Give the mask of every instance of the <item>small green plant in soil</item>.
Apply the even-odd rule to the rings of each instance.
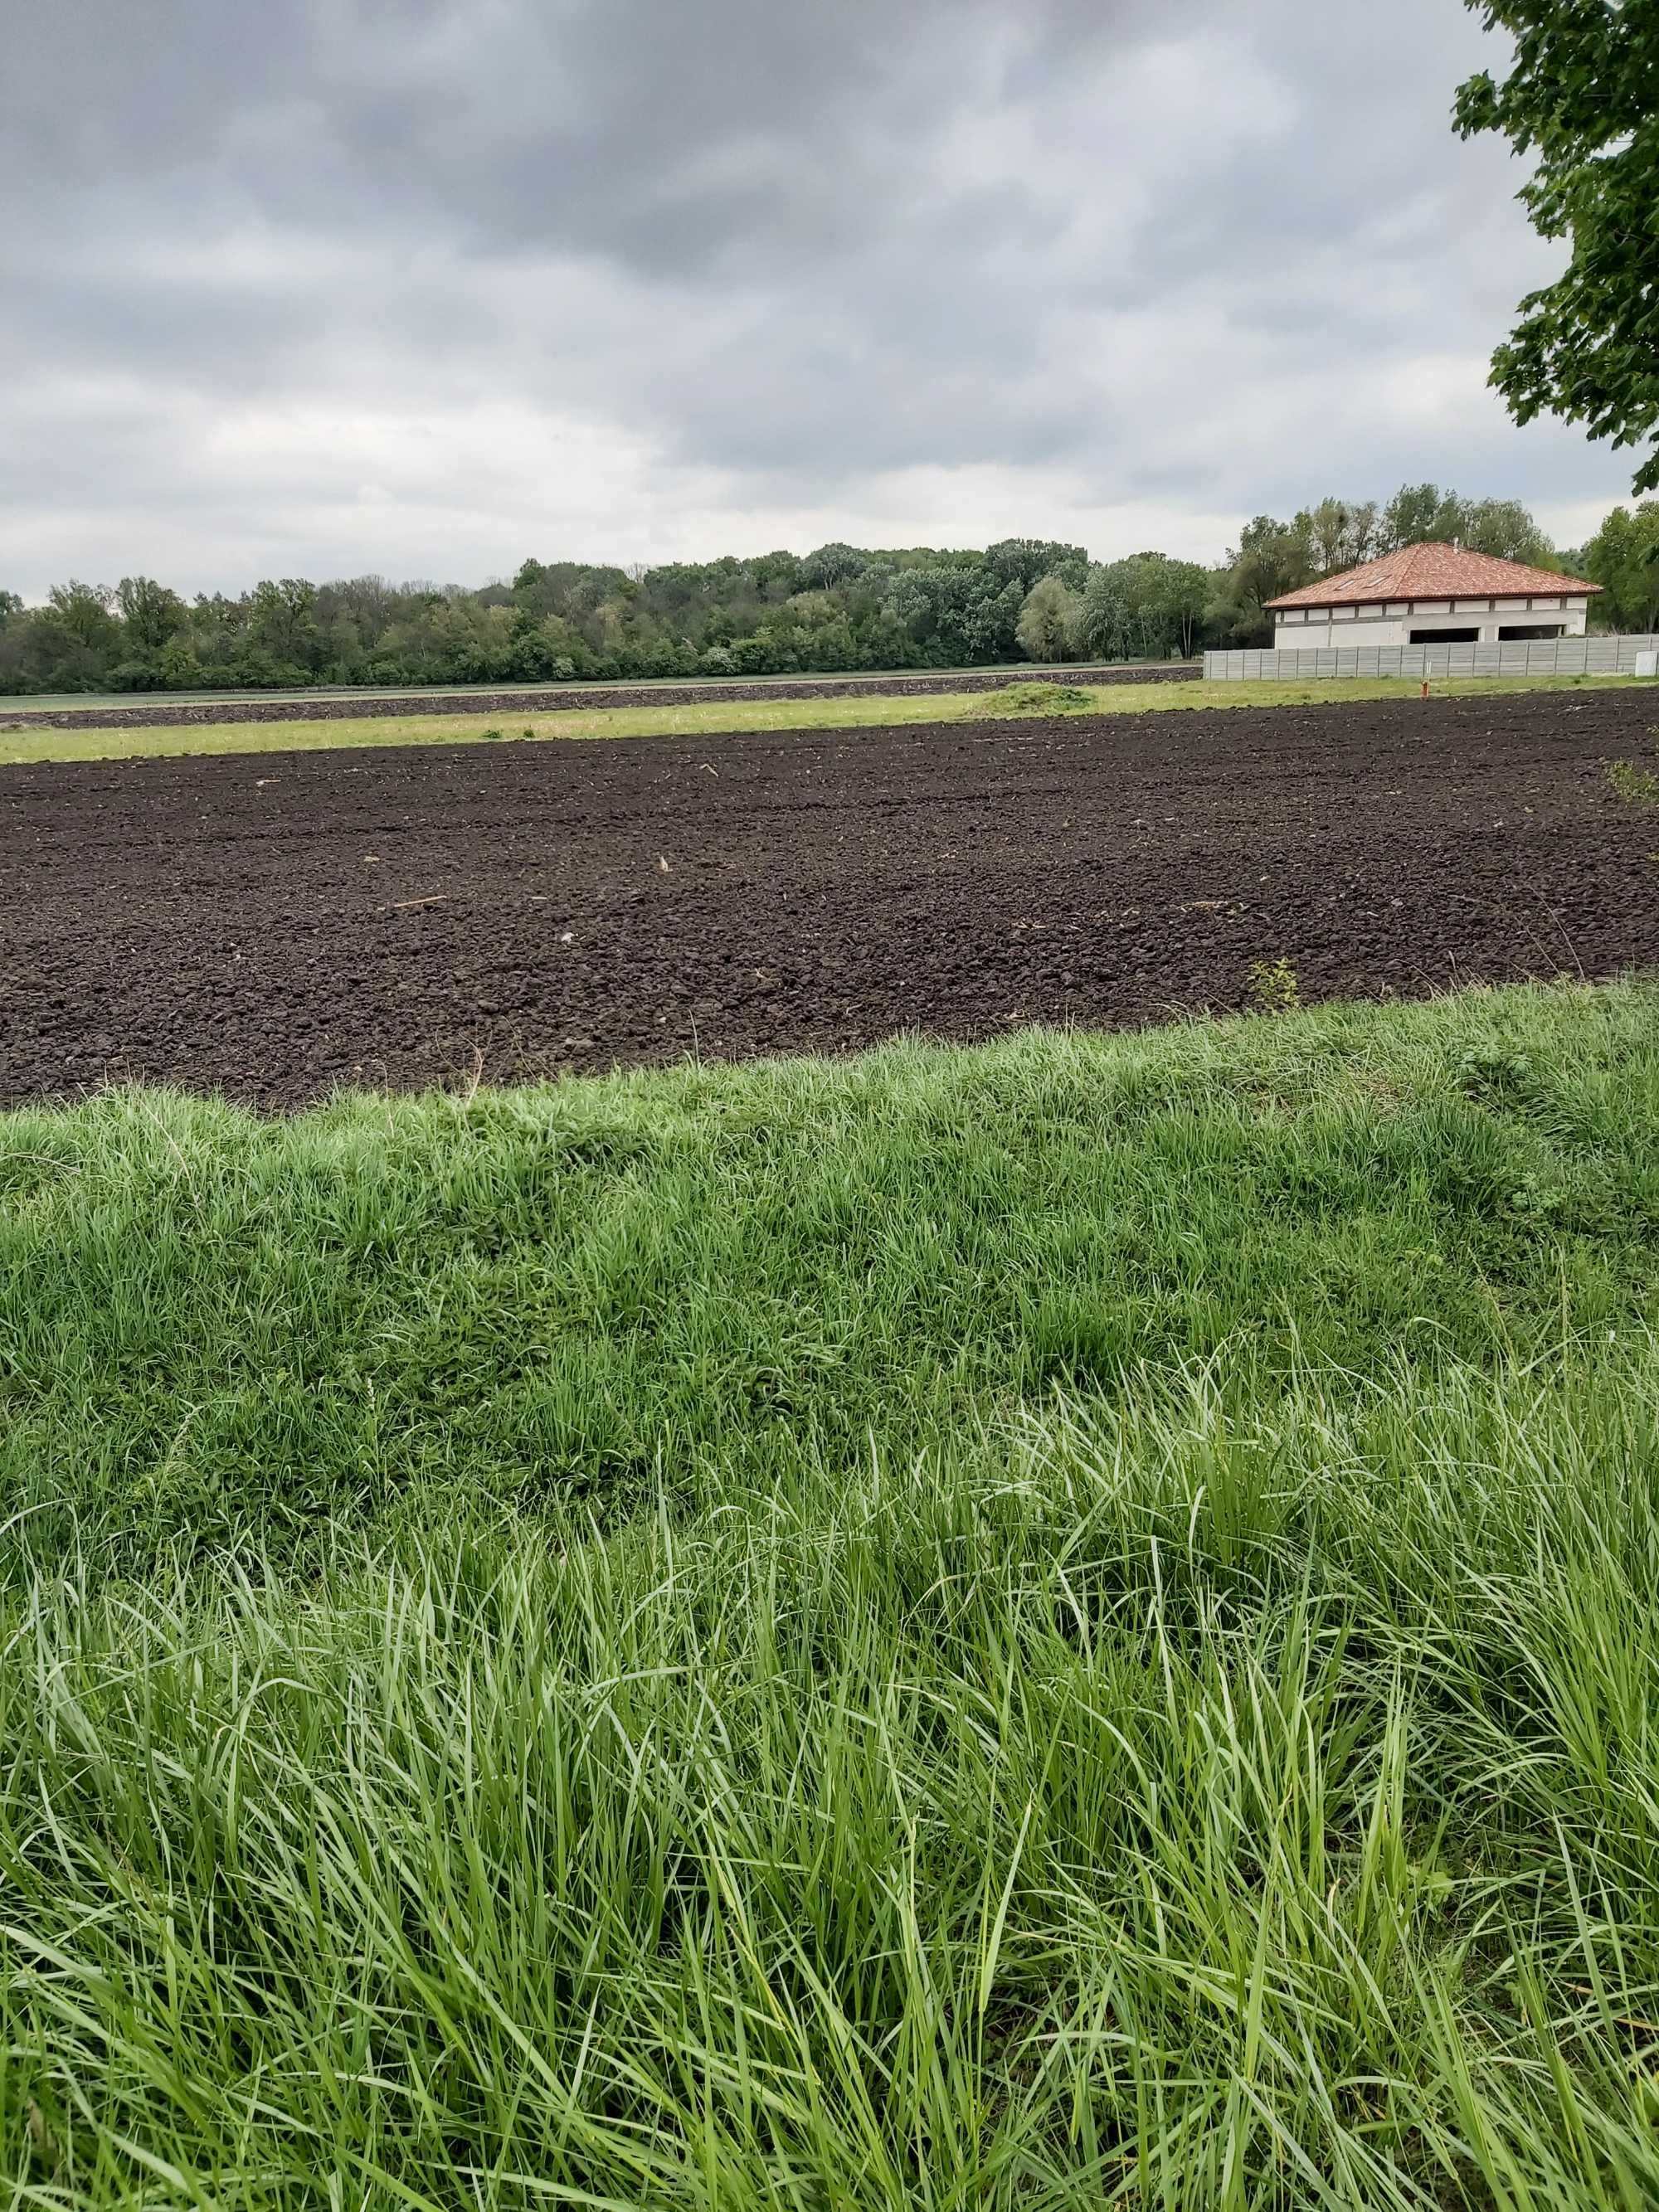
[[[1271,961],[1259,960],[1252,963],[1247,981],[1251,1006],[1258,1012],[1281,1014],[1295,1012],[1300,1005],[1299,981],[1295,966],[1287,957],[1281,957]]]
[[[1606,771],[1607,781],[1618,797],[1626,804],[1640,805],[1659,805],[1659,774],[1636,763],[1621,760],[1611,763]]]

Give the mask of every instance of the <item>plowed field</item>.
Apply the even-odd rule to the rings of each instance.
[[[58,1096],[131,1075],[288,1105],[349,1083],[399,1086],[702,1056],[852,1048],[908,1029],[964,1040],[1027,1022],[1119,1024],[1247,1003],[1254,962],[1291,961],[1304,998],[1431,991],[1472,981],[1611,971],[1659,962],[1659,811],[1621,802],[1607,782],[1607,763],[1650,752],[1653,699],[1628,690],[865,731],[836,734],[477,746],[50,765],[0,769],[0,1096]]]

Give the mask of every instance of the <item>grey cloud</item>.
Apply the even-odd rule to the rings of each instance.
[[[906,471],[1026,472],[1044,518],[1067,483],[1080,509],[1152,504],[1171,518],[1284,507],[1328,488],[1384,492],[1408,475],[1553,501],[1619,495],[1624,466],[1554,425],[1516,432],[1493,398],[1385,404],[1394,373],[1427,358],[1479,364],[1549,259],[1511,203],[1517,178],[1495,147],[1458,145],[1447,121],[1453,88],[1486,46],[1455,0],[1227,5],[1226,0],[23,0],[0,149],[0,193],[25,216],[0,235],[0,383],[14,434],[0,442],[0,580],[38,590],[73,532],[83,571],[137,563],[145,515],[204,582],[225,581],[251,535],[295,566],[464,572],[434,530],[515,561],[524,519],[491,509],[473,431],[496,417],[586,456],[588,479],[550,462],[542,507],[562,550],[650,554],[653,546],[570,542],[605,516],[605,469],[634,471],[612,507],[659,528],[672,496],[696,495],[715,549],[752,542],[751,516],[879,514]],[[378,441],[396,458],[391,507],[363,507]]]

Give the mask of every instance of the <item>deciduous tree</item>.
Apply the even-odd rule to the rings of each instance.
[[[1490,499],[1461,504],[1462,509],[1456,535],[1466,548],[1499,558],[1540,567],[1557,567],[1558,558],[1548,538],[1538,526],[1529,511],[1518,501]]]
[[[183,623],[186,611],[181,598],[170,588],[147,576],[122,578],[116,598],[125,624],[129,646],[145,659],[157,659]]]
[[[252,596],[250,628],[258,644],[279,664],[303,670],[310,669],[317,657],[318,633],[315,617],[316,586],[304,579],[265,580],[256,585]]]
[[[1462,503],[1455,493],[1444,492],[1433,483],[1402,485],[1383,510],[1379,528],[1376,551],[1381,555],[1422,542],[1449,542],[1459,536],[1462,517]]]
[[[1023,651],[1034,661],[1050,663],[1063,660],[1070,651],[1079,609],[1079,599],[1056,574],[1042,576],[1025,597],[1018,617],[1017,635]]]
[[[1512,336],[1493,353],[1492,379],[1520,423],[1546,411],[1587,425],[1592,435],[1626,447],[1651,441],[1659,419],[1659,10],[1652,0],[1465,0],[1491,29],[1505,30],[1514,41],[1514,64],[1501,82],[1483,71],[1461,86],[1454,113],[1462,136],[1495,131],[1535,163],[1520,196],[1541,237],[1570,241],[1571,261],[1556,282],[1523,297]],[[1659,450],[1649,452],[1634,475],[1637,491],[1659,487]]]
[[[48,594],[46,613],[76,644],[91,649],[108,648],[118,636],[111,607],[112,595],[107,587],[90,586],[76,579],[64,585],[52,587]]]
[[[1603,595],[1592,602],[1592,612],[1601,624],[1617,630],[1650,632],[1659,629],[1659,499],[1648,499],[1632,510],[1622,506],[1613,508],[1583,550],[1584,574],[1604,586]]]

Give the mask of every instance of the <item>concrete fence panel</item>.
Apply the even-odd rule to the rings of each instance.
[[[1638,655],[1659,649],[1659,633],[1485,644],[1285,650],[1224,650],[1204,653],[1204,678],[1216,681],[1294,680],[1317,678],[1396,677],[1416,679],[1483,675],[1636,673]]]

